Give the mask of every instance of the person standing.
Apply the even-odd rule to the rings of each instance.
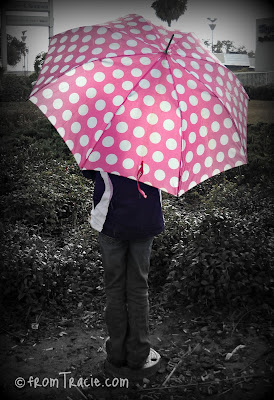
[[[149,295],[148,278],[152,245],[154,237],[164,231],[164,223],[162,211],[161,191],[153,187],[130,179],[100,171],[82,171],[85,177],[93,179],[94,183],[93,206],[89,220],[92,228],[99,232],[99,241],[102,257],[104,272],[104,281],[106,297],[105,319],[109,336],[106,342],[106,349],[107,357],[104,370],[117,376],[121,373],[139,376],[149,376],[157,370],[160,360],[160,355],[150,346],[149,333]]]

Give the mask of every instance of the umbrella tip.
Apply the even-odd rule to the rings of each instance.
[[[165,50],[166,55],[167,53],[168,49],[173,39],[174,35],[173,33],[172,36],[170,40],[166,49]]]

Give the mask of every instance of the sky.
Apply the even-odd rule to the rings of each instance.
[[[217,18],[216,27],[214,30],[214,43],[218,40],[230,40],[234,42],[237,47],[243,45],[249,50],[256,51],[256,19],[263,18],[273,17],[273,1],[261,0],[188,0],[187,9],[184,15],[179,18],[177,22],[173,21],[170,28],[167,24],[156,17],[155,11],[151,6],[154,0],[53,0],[54,34],[76,27],[103,23],[126,15],[132,13],[141,15],[155,24],[163,26],[165,29],[177,29],[186,32],[195,32],[200,39],[211,41],[211,31],[209,27],[207,18]],[[29,55],[26,61],[28,70],[33,70],[33,64],[36,55],[42,51],[47,51],[48,45],[48,27],[19,27],[7,26],[7,32],[21,40],[22,30],[27,30],[26,35],[27,37],[26,42],[29,49]],[[22,70],[23,60],[14,68],[9,68],[9,70]],[[28,13],[30,15],[44,15],[46,14]],[[10,12],[10,14],[21,14],[18,12]]]

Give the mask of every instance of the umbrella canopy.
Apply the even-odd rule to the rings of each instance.
[[[131,14],[117,20],[100,25],[80,27],[55,35],[51,40],[48,52],[38,79],[29,99],[40,108],[57,130],[73,154],[81,169],[101,170],[143,182],[175,195],[179,196],[201,182],[216,174],[247,162],[247,117],[248,97],[243,87],[234,74],[221,64],[219,60],[205,48],[195,34],[166,30],[135,14]]]

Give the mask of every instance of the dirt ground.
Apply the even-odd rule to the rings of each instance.
[[[29,329],[11,332],[2,328],[0,337],[1,377],[1,399],[48,400],[77,400],[138,399],[151,400],[164,399],[177,400],[182,398],[192,400],[204,399],[221,400],[265,400],[270,398],[274,384],[274,360],[273,345],[274,329],[270,318],[262,319],[250,314],[224,319],[221,315],[201,316],[191,310],[168,312],[159,308],[151,312],[151,345],[161,353],[161,367],[154,377],[140,381],[129,381],[118,378],[107,377],[104,373],[103,364],[105,358],[104,343],[107,336],[103,318],[94,312],[86,311],[69,319],[61,318],[54,321],[42,317],[38,327],[32,325]],[[274,314],[267,311],[268,317]]]

